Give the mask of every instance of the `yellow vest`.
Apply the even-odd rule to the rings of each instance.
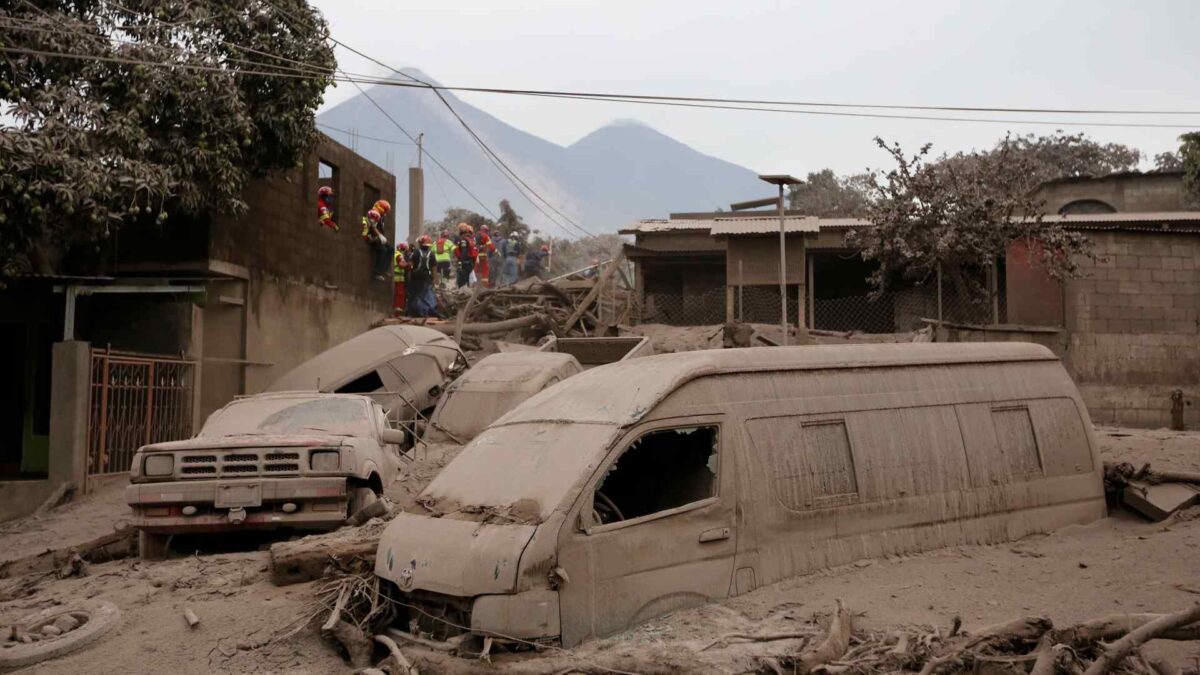
[[[433,247],[435,258],[438,263],[451,262],[452,252],[455,245],[452,240],[448,239],[444,240],[435,240]]]
[[[396,250],[393,257],[394,275],[394,282],[403,283],[405,279],[406,268],[400,266],[400,261],[403,256],[402,251]]]

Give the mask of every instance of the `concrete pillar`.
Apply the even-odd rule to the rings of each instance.
[[[64,341],[52,345],[51,402],[51,426],[49,436],[49,482],[55,486],[63,482],[72,482],[80,492],[86,491],[89,402],[91,367],[90,344],[82,341]]]

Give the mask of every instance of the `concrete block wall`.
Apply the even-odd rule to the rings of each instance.
[[[1065,296],[1069,340],[1066,363],[1081,390],[1095,422],[1153,427],[1166,426],[1170,420],[1170,393],[1181,388],[1192,405],[1185,407],[1185,423],[1194,428],[1200,425],[1200,235],[1163,232],[1105,232],[1091,237],[1102,260],[1090,267],[1087,278],[1068,281]]]
[[[1053,214],[1072,202],[1091,200],[1102,202],[1118,212],[1145,212],[1186,210],[1196,206],[1187,196],[1183,186],[1182,172],[1131,174],[1118,174],[1097,178],[1067,178],[1048,182],[1039,188],[1038,197],[1045,202],[1045,212]]]

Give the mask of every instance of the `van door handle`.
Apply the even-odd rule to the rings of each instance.
[[[731,527],[722,527],[703,531],[699,536],[699,543],[705,543],[726,540],[731,537]]]

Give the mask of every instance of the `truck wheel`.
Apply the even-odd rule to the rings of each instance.
[[[165,534],[151,533],[140,530],[138,534],[138,553],[140,558],[144,560],[162,560],[168,557],[170,539],[172,535]]]
[[[378,500],[378,497],[372,488],[368,486],[355,486],[350,489],[349,511],[348,516],[352,517],[360,511]]]
[[[11,640],[0,643],[0,671],[5,671],[61,656],[84,647],[107,633],[120,622],[120,611],[113,603],[105,601],[83,601],[66,607],[56,606],[21,619],[13,628],[22,633],[40,633],[42,628],[69,617],[67,631],[52,637],[44,637],[38,641],[25,643]]]

